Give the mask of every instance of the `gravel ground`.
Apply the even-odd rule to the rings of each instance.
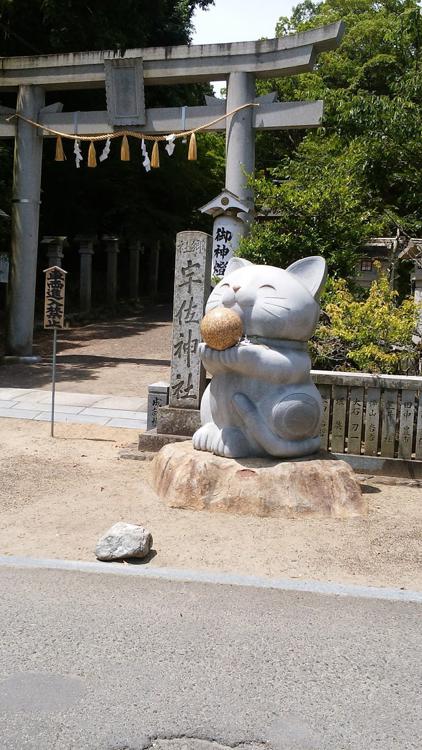
[[[378,485],[373,480],[365,485],[370,509],[368,518],[348,520],[313,520],[265,519],[167,508],[156,496],[148,482],[150,463],[119,459],[119,449],[133,439],[133,431],[86,425],[57,425],[55,439],[49,438],[49,424],[0,418],[0,554],[69,559],[93,560],[96,539],[114,523],[121,520],[146,525],[154,537],[153,565],[195,569],[203,569],[282,578],[297,578],[422,589],[421,540],[422,516],[422,488]]]

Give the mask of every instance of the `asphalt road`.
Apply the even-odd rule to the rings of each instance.
[[[220,750],[229,746],[249,750],[267,747],[276,750],[404,750],[422,747],[421,604],[288,591],[161,580],[57,570],[26,570],[0,567],[0,750],[141,750],[153,745],[155,750]]]

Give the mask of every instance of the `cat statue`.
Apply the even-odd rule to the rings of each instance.
[[[311,363],[306,343],[315,330],[319,316],[319,297],[326,279],[326,263],[322,257],[308,257],[294,263],[284,270],[275,267],[254,265],[240,258],[232,258],[229,262],[224,276],[211,293],[206,306],[206,313],[221,305],[238,313],[243,323],[244,339],[234,346],[222,351],[214,350],[202,342],[199,346],[200,357],[205,368],[213,377],[203,396],[201,404],[201,426],[193,436],[194,449],[212,452],[216,455],[235,458],[268,456],[286,458],[306,456],[318,451],[320,446],[319,432],[322,414],[322,400],[310,376]]]

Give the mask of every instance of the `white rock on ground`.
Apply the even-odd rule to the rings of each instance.
[[[151,533],[142,526],[121,522],[115,524],[98,540],[95,551],[96,557],[100,560],[104,561],[119,560],[130,557],[143,558],[149,554],[153,541]]]

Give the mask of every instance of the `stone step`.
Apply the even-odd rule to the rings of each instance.
[[[138,447],[138,451],[143,452],[157,452],[165,445],[171,443],[187,441],[191,444],[191,439],[184,435],[158,434],[156,428],[153,429],[139,435]]]

